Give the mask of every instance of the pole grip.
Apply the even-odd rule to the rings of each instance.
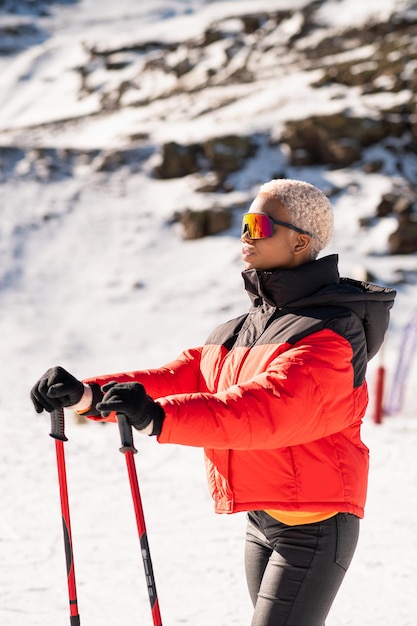
[[[121,413],[117,413],[116,415],[120,434],[122,447],[119,449],[121,453],[125,453],[126,451],[130,451],[134,454],[137,453],[137,449],[134,446],[132,428],[125,415]]]
[[[69,441],[65,435],[65,426],[64,409],[63,408],[54,410],[50,413],[51,421],[51,429],[50,436],[58,440],[63,441]]]

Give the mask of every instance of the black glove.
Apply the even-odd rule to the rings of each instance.
[[[37,413],[41,413],[44,409],[48,412],[77,404],[83,395],[85,385],[60,366],[48,369],[31,390],[31,398]]]
[[[103,417],[107,417],[112,411],[125,415],[129,423],[139,431],[145,429],[153,420],[153,426],[152,435],[159,435],[162,429],[162,425],[165,415],[163,408],[157,403],[147,394],[143,385],[137,382],[128,382],[122,383],[110,382],[102,387],[102,390],[105,394],[101,402],[96,405],[96,409],[100,412]]]

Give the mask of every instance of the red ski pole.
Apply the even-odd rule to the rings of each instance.
[[[156,587],[148,541],[138,479],[135,464],[134,455],[137,451],[134,446],[133,441],[132,429],[124,414],[117,413],[117,418],[121,439],[122,446],[120,450],[125,456],[136,519],[138,530],[141,551],[152,614],[153,622],[154,626],[162,626],[162,624]]]
[[[64,442],[68,440],[65,435],[64,420],[64,410],[60,409],[51,412],[51,431],[50,436],[55,439],[56,454],[61,506],[66,561],[70,615],[70,626],[80,626],[80,617],[78,611],[78,607],[74,566],[69,506],[64,449]]]

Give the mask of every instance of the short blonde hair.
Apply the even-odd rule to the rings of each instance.
[[[292,223],[296,226],[313,234],[311,241],[311,257],[316,258],[321,250],[327,246],[331,239],[333,233],[334,223],[332,207],[328,199],[324,193],[312,184],[303,181],[288,179],[274,179],[260,186],[259,193],[264,193],[276,200],[285,208]]]

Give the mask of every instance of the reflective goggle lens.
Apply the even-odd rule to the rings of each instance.
[[[269,215],[262,213],[244,213],[242,220],[242,237],[246,232],[250,239],[259,239],[272,237],[274,233],[274,225],[279,225],[288,228],[297,232],[311,237],[315,237],[314,233],[305,230],[293,224],[271,218]]]
[[[247,213],[243,215],[242,222],[242,235],[246,233],[250,239],[259,239],[272,237],[274,233],[274,226],[273,221],[267,214],[253,213]]]

